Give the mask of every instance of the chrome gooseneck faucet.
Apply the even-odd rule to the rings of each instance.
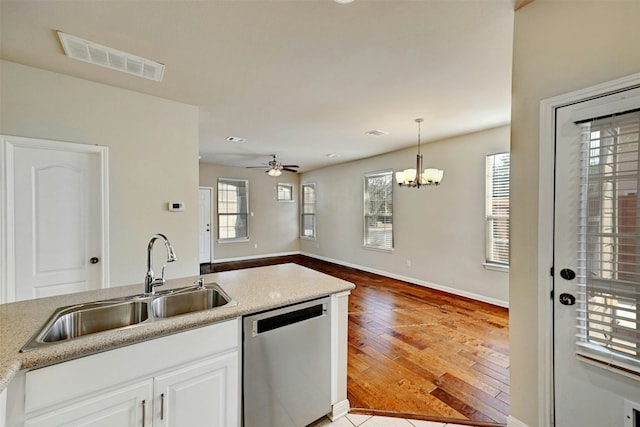
[[[165,284],[164,273],[166,263],[162,268],[161,278],[156,279],[152,268],[152,257],[153,247],[156,240],[160,239],[164,242],[167,252],[167,258],[166,262],[172,262],[176,260],[176,256],[172,246],[165,235],[158,233],[151,238],[148,244],[147,251],[147,271],[145,277],[145,295],[150,295],[154,294],[154,288],[157,286],[161,286]]]

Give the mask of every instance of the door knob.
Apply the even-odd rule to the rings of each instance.
[[[576,277],[576,273],[572,270],[567,268],[565,268],[560,271],[560,273],[561,277],[566,280],[572,280]]]
[[[571,305],[575,305],[576,301],[576,297],[571,294],[565,293],[563,293],[559,295],[559,302],[564,305],[571,306]]]
[[[97,264],[99,262],[99,258],[97,257],[91,257],[93,258],[89,258],[91,259],[89,260],[91,264]]]

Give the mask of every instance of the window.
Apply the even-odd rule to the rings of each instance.
[[[302,184],[301,188],[302,196],[301,219],[301,237],[310,238],[316,238],[316,188],[315,184]]]
[[[509,250],[510,182],[510,153],[500,153],[486,156],[486,199],[485,208],[486,230],[486,264],[487,268],[495,267],[501,269],[507,269],[509,265]]]
[[[293,193],[294,189],[293,184],[285,183],[277,183],[277,201],[289,202],[293,201]]]
[[[222,242],[227,241],[246,240],[249,238],[248,231],[248,181],[236,179],[218,178],[218,185],[217,211],[218,223],[218,240]]]
[[[640,296],[640,206],[638,202],[639,176],[640,111],[616,116],[597,119],[582,125],[582,150],[581,208],[578,232],[579,251],[578,296],[578,353],[592,357],[601,358],[637,372],[640,367],[640,317],[638,311]]]
[[[393,250],[393,174],[391,170],[366,174],[364,178],[364,246],[367,248],[386,250]]]

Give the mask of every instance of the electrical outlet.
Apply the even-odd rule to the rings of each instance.
[[[412,265],[412,264],[411,260],[407,260],[406,262],[406,266],[409,267],[413,266]]]
[[[254,248],[257,249],[258,248],[258,244],[256,244],[258,243],[254,244]]]

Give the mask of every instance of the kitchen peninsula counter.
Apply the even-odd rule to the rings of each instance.
[[[155,319],[131,327],[98,333],[48,345],[21,353],[20,350],[34,334],[38,332],[55,310],[60,307],[139,294],[143,292],[143,284],[117,287],[5,304],[0,304],[0,393],[6,388],[11,380],[20,370],[35,369],[89,355],[234,318],[249,314],[351,290],[355,287],[352,283],[294,264],[285,264],[230,271],[169,280],[160,290],[190,286],[200,277],[204,277],[206,283],[217,282],[238,304],[162,319]]]

